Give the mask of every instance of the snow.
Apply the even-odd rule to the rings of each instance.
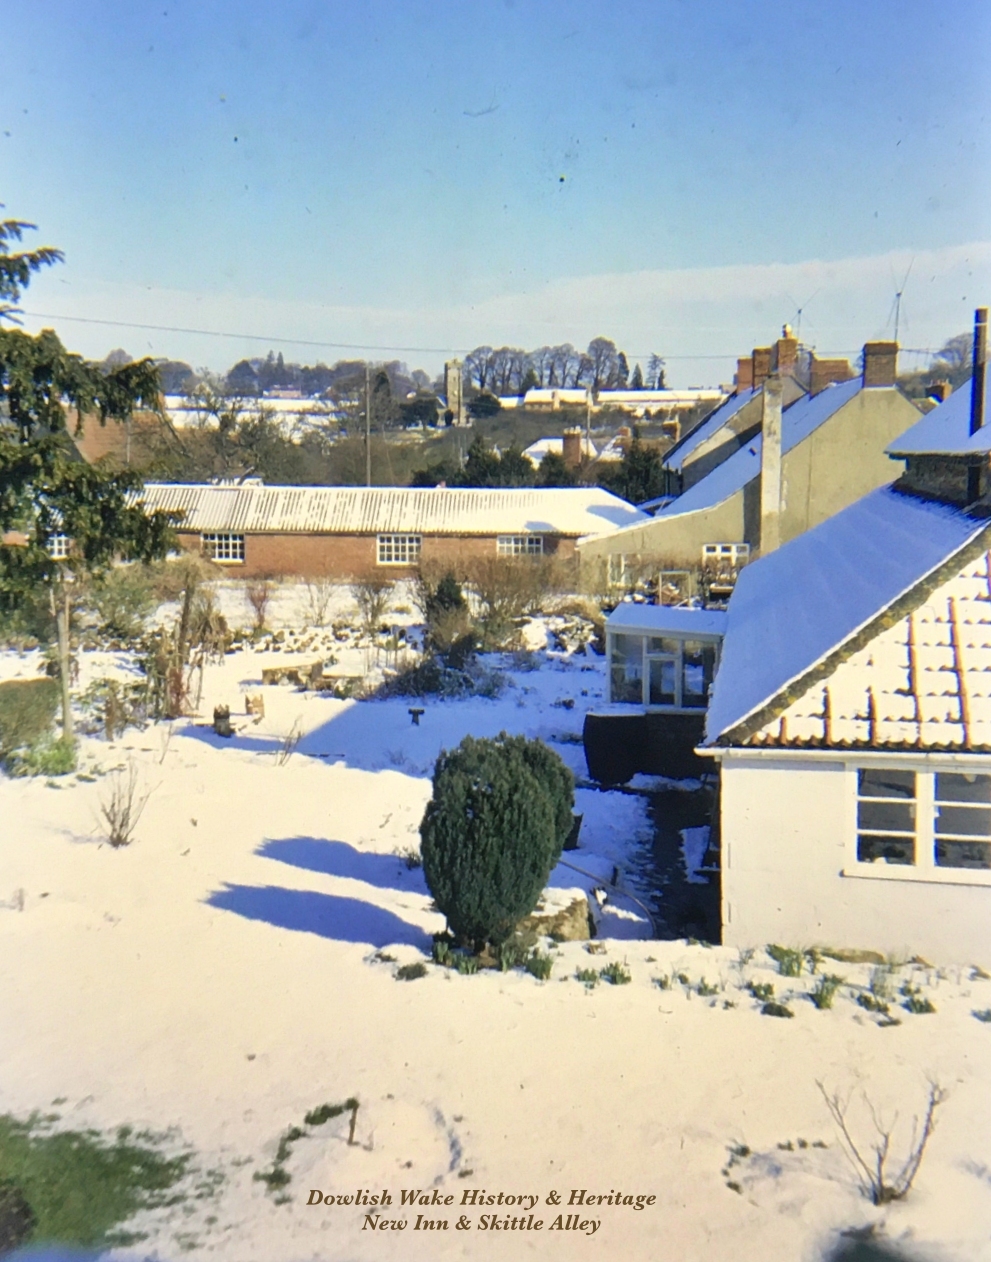
[[[891,456],[908,456],[925,453],[934,454],[973,454],[986,453],[991,447],[991,427],[987,422],[974,434],[969,433],[972,401],[972,383],[968,381],[955,390],[950,397],[929,412],[924,418],[917,422],[886,449]],[[985,417],[991,417],[991,376],[985,380]]]
[[[970,1014],[991,1006],[991,982],[971,970],[902,965],[897,976],[921,984],[938,1010],[884,1029],[843,990],[830,1012],[805,1000],[812,978],[781,978],[765,955],[649,939],[641,912],[605,887],[614,879],[636,896],[651,832],[643,794],[579,787],[580,845],[553,874],[547,904],[564,906],[575,891],[591,891],[606,938],[554,946],[552,979],[544,983],[519,970],[463,976],[430,963],[422,980],[397,982],[397,965],[427,958],[431,934],[443,927],[421,876],[402,856],[416,845],[434,757],[469,733],[521,732],[546,739],[583,774],[579,735],[585,711],[602,700],[604,663],[594,655],[541,652],[537,671],[499,660],[508,685],[496,700],[426,701],[418,728],[403,701],[348,702],[258,683],[263,664],[312,660],[284,652],[238,652],[207,669],[200,714],[261,689],[267,713],[259,723],[235,713],[236,737],[219,739],[202,718],[129,730],[115,743],[93,735],[81,739],[84,780],[0,779],[0,1012],[0,1112],[58,1111],[62,1126],[170,1130],[224,1179],[215,1196],[140,1214],[132,1225],[148,1239],[113,1253],[115,1259],[205,1257],[241,1262],[574,1256],[551,1232],[485,1234],[461,1233],[369,1232],[355,1207],[306,1205],[310,1190],[427,1188],[460,1200],[467,1189],[539,1195],[542,1219],[551,1189],[655,1195],[643,1212],[603,1204],[587,1214],[601,1225],[580,1244],[582,1258],[743,1262],[820,1257],[841,1230],[879,1223],[888,1237],[940,1257],[991,1260],[991,1185],[985,1139],[991,1127],[991,1029]],[[887,1115],[899,1110],[898,1142],[922,1104],[927,1073],[951,1092],[911,1197],[876,1211],[859,1193],[815,1083],[853,1094],[865,1128],[861,1090]],[[98,814],[111,768],[133,766],[148,800],[132,845],[115,851],[101,841]],[[290,1202],[282,1204],[252,1174],[270,1167],[281,1134],[317,1104],[359,1098],[355,1145],[347,1145],[348,1117],[307,1129],[288,1161]],[[791,1022],[763,1017],[745,986],[770,981],[796,1014]],[[80,654],[80,688],[99,674],[130,669],[125,654]],[[629,970],[630,984],[582,986],[573,973],[616,964]],[[35,673],[38,656],[0,653],[0,676]],[[863,986],[870,967],[827,962],[828,968]],[[296,752],[280,762],[283,740],[297,722],[303,734]],[[532,642],[546,641],[549,622],[531,627]],[[729,1166],[733,1144],[750,1149]]]
[[[730,397],[678,443],[674,445],[666,455],[663,462],[664,468],[679,472],[682,470],[686,458],[702,443],[724,426],[743,407],[754,397],[754,390],[748,387]]]
[[[742,570],[729,604],[726,632],[707,717],[705,743],[710,744],[774,696],[979,533],[987,525],[959,509],[881,487]]]
[[[688,884],[708,884],[707,878],[699,872],[704,862],[705,855],[709,842],[710,830],[709,826],[698,826],[679,830],[682,841],[682,851]]]

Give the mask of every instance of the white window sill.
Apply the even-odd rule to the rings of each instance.
[[[855,863],[846,865],[840,872],[843,877],[863,878],[875,880],[890,880],[908,882],[991,887],[991,869],[920,868],[906,864],[879,863]]]
[[[246,564],[245,560],[241,559],[237,560],[227,559],[210,558],[206,558],[210,560],[215,564],[229,566],[240,566]]]

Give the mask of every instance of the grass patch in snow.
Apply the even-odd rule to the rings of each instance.
[[[615,961],[600,970],[600,976],[606,981],[613,985],[629,984],[632,980],[629,972],[623,965]]]
[[[165,1137],[144,1132],[135,1136],[129,1127],[121,1127],[112,1140],[95,1131],[52,1131],[51,1120],[34,1116],[24,1121],[9,1115],[0,1115],[0,1253],[21,1243],[55,1243],[86,1247],[129,1243],[140,1238],[115,1229],[140,1210],[179,1203],[186,1195],[170,1192],[186,1175],[191,1153],[168,1157],[157,1149]]]
[[[265,1183],[270,1192],[277,1192],[276,1203],[282,1205],[292,1199],[283,1191],[291,1181],[291,1176],[286,1167],[295,1142],[310,1136],[310,1131],[292,1124],[280,1137],[274,1160],[271,1169],[254,1173],[253,1180]],[[347,1142],[349,1146],[353,1145],[359,1102],[356,1097],[349,1097],[344,1103],[335,1105],[324,1104],[305,1114],[304,1121],[308,1127],[322,1126],[328,1121],[350,1111],[349,1133]]]
[[[828,974],[821,976],[815,988],[810,992],[809,997],[812,1003],[820,1010],[827,1010],[832,1008],[835,996],[845,979],[837,975]]]
[[[766,948],[768,955],[777,963],[779,972],[782,976],[797,977],[801,975],[804,955],[801,950],[786,947],[770,943]]]
[[[400,966],[397,970],[395,976],[397,980],[410,981],[419,979],[427,975],[427,969],[423,962],[417,961]]]

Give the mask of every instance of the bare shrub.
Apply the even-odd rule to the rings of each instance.
[[[892,1160],[891,1145],[898,1118],[896,1113],[889,1124],[885,1122],[864,1092],[863,1099],[871,1118],[875,1136],[866,1146],[855,1142],[847,1122],[850,1100],[841,1098],[838,1092],[828,1095],[822,1082],[817,1080],[817,1085],[840,1133],[845,1151],[857,1174],[863,1193],[876,1205],[883,1205],[905,1197],[913,1184],[935,1125],[935,1112],[947,1097],[947,1092],[930,1079],[925,1112],[920,1126],[918,1116],[913,1117],[911,1133],[907,1154],[895,1173],[888,1166]]]
[[[264,630],[266,614],[271,598],[273,589],[271,584],[266,580],[246,584],[246,597],[254,612],[255,620],[255,630],[259,632]]]
[[[483,647],[491,649],[513,646],[518,620],[538,609],[551,588],[551,568],[543,559],[488,556],[473,559],[467,568],[466,584],[477,610]]]
[[[215,569],[202,559],[190,556],[171,564],[165,575],[180,603],[180,617],[173,626],[161,628],[146,639],[143,655],[139,663],[147,678],[148,705],[153,717],[177,718],[199,704],[205,663],[222,657],[230,643],[229,630],[210,593],[203,585]]]
[[[357,606],[362,634],[371,637],[382,623],[394,585],[390,580],[373,577],[361,579],[354,578],[350,584],[350,593]]]
[[[119,848],[128,845],[133,839],[134,832],[150,795],[150,790],[142,795],[137,791],[137,768],[131,763],[126,774],[119,770],[110,775],[110,797],[100,800],[100,815],[106,827],[106,839],[112,847]]]
[[[302,735],[302,729],[299,719],[296,719],[288,733],[283,737],[276,755],[276,764],[283,767],[289,760],[300,742]]]
[[[322,628],[326,626],[330,606],[334,593],[335,585],[331,580],[324,578],[306,580],[307,604],[307,610],[310,623],[314,626]]]

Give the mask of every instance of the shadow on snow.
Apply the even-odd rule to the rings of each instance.
[[[399,890],[405,892],[428,893],[421,868],[409,869],[398,855],[363,852],[344,842],[299,836],[291,838],[265,841],[255,850],[259,856],[275,860],[309,871],[358,880],[377,888]]]
[[[211,893],[205,901],[210,906],[233,912],[248,919],[265,922],[279,928],[311,933],[330,939],[380,948],[392,944],[412,945],[428,952],[431,942],[429,934],[387,910],[359,899],[272,886],[233,885],[225,883],[224,888]]]

